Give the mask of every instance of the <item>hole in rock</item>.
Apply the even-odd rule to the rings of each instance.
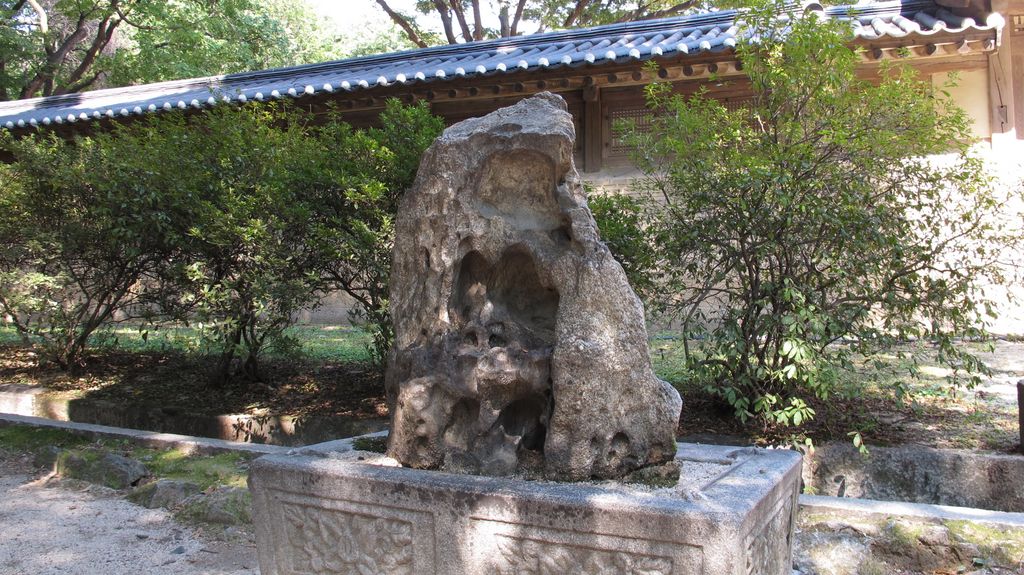
[[[569,229],[563,227],[559,227],[549,232],[549,236],[552,241],[559,245],[565,245],[571,243],[572,237]]]
[[[479,415],[480,405],[478,401],[470,398],[462,398],[454,405],[444,435],[444,440],[446,445],[464,450],[468,450]]]
[[[495,424],[503,429],[507,435],[521,437],[520,447],[536,451],[543,451],[544,440],[546,436],[546,426],[541,422],[545,417],[545,403],[538,398],[525,398],[514,401],[502,409]]]
[[[628,454],[629,444],[629,440],[628,435],[620,431],[613,436],[609,444],[609,450],[608,455],[610,460],[612,460],[624,457]]]
[[[477,250],[467,253],[458,266],[456,288],[450,308],[457,311],[458,319],[463,326],[475,322],[490,327],[501,323],[500,333],[495,333],[505,342],[501,346],[517,341],[523,349],[533,349],[553,345],[559,298],[557,291],[543,285],[533,258],[525,248],[517,245],[507,250],[493,267]]]

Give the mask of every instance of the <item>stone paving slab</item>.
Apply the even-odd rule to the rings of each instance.
[[[25,425],[58,429],[82,435],[120,440],[127,440],[146,447],[183,449],[195,453],[244,452],[262,455],[293,452],[293,448],[271,445],[237,442],[215,439],[121,428],[91,424],[62,421],[37,417],[0,413],[0,427],[15,425]]]
[[[1024,528],[1024,513],[1005,512],[963,507],[903,502],[897,502],[809,495],[800,495],[799,500],[800,512],[815,512],[822,511],[841,512],[845,515],[866,515],[882,517],[898,517],[937,520],[969,521],[989,524],[1000,527],[1017,528]]]

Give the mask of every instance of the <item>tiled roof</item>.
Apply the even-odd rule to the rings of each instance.
[[[636,22],[423,49],[286,68],[93,91],[83,93],[0,103],[0,127],[11,129],[89,121],[177,109],[200,108],[226,103],[285,98],[299,98],[322,93],[370,91],[395,84],[410,85],[448,80],[564,67],[599,66],[663,56],[683,57],[726,50],[737,44],[737,11],[725,10],[687,16]],[[1002,26],[1002,19],[995,13],[985,23],[958,16],[928,0],[897,0],[826,8],[810,4],[829,18],[850,20],[856,38],[867,41],[916,35],[924,37],[938,33],[992,30]]]

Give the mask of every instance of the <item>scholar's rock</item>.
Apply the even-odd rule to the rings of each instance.
[[[651,372],[642,305],[599,235],[573,163],[574,128],[563,99],[546,92],[488,115],[451,126],[426,152],[415,183],[398,212],[391,284],[391,308],[396,338],[385,381],[393,420],[387,453],[410,467],[496,475],[522,474],[564,480],[619,477],[643,467],[671,460],[675,454],[674,433],[682,404],[677,392]]]

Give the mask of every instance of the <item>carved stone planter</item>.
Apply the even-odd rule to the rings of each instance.
[[[606,483],[558,483],[462,475],[375,465],[357,461],[354,453],[332,457],[328,448],[310,448],[297,455],[266,455],[253,463],[249,480],[254,500],[260,567],[263,575],[334,574],[542,574],[789,575],[800,471],[800,455],[794,452],[682,444],[677,451],[683,477],[678,487],[662,488]]]

